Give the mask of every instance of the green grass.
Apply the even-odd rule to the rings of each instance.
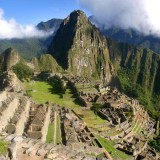
[[[52,122],[50,125],[49,123],[48,131],[46,139],[46,143],[53,143],[54,131],[54,124]]]
[[[57,144],[61,144],[62,142],[61,134],[60,121],[60,117],[58,115],[57,120],[57,127],[56,140]]]
[[[108,131],[107,136],[115,136],[121,133],[122,132],[115,129],[117,128],[112,128],[112,129]]]
[[[142,127],[140,125],[139,128],[137,130],[137,134],[141,134],[140,133],[142,129]]]
[[[4,142],[5,141],[0,140],[0,155],[5,154],[7,152],[8,148],[8,143]]]
[[[29,93],[35,102],[39,104],[43,103],[47,101],[55,103],[61,106],[65,106],[69,108],[70,108],[74,109],[72,108],[82,107],[78,105],[74,103],[75,99],[74,97],[73,99],[73,95],[70,89],[67,89],[64,95],[63,94],[63,98],[59,98],[61,97],[57,94],[52,93],[52,86],[47,83],[48,82],[36,81],[29,81],[31,82],[26,82],[24,83],[26,91],[30,91]]]
[[[95,146],[99,147],[97,143],[94,138],[92,138],[92,142],[93,142]]]
[[[95,115],[93,111],[89,110],[76,110],[77,114],[84,120],[82,121],[85,121],[88,127],[91,128],[98,128],[98,126],[105,123],[107,121],[100,118],[100,117]]]
[[[39,104],[43,103],[47,101],[55,103],[61,106],[65,106],[66,107],[74,110],[77,114],[81,115],[83,120],[85,121],[88,126],[88,127],[95,128],[99,125],[105,123],[106,121],[101,119],[101,118],[95,115],[93,111],[87,110],[82,110],[82,106],[79,105],[75,103],[75,99],[71,90],[72,89],[66,89],[65,93],[63,96],[63,98],[60,98],[60,96],[51,92],[52,88],[53,87],[46,82],[38,81],[29,81],[31,82],[26,82],[25,81],[24,86],[26,90],[36,103]]]
[[[130,157],[130,156],[120,151],[113,146],[112,142],[111,142],[108,140],[102,137],[97,135],[97,137],[99,141],[106,150],[110,153],[113,158],[114,160],[114,158],[125,159],[129,159]]]

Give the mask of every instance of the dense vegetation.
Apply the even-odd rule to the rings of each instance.
[[[56,94],[58,94],[62,96],[63,96],[64,92],[65,94],[65,89],[63,83],[59,77],[57,76],[56,76],[49,78],[48,83],[49,81],[49,83],[52,87],[52,92]]]
[[[160,152],[160,136],[158,136],[158,137],[149,143],[152,147],[153,147],[158,151]]]
[[[131,78],[130,80],[127,73],[127,69],[123,68],[119,69],[117,74],[121,84],[121,88],[122,92],[123,92],[129,96],[135,98],[139,100],[141,104],[145,106],[151,116],[156,119],[159,119],[159,112],[158,114],[157,110],[160,104],[159,98],[160,98],[158,95],[154,94],[151,93],[148,89],[144,89],[140,84],[134,83],[133,82]]]
[[[43,53],[46,53],[48,47],[51,41],[52,37],[48,37],[46,38],[37,38],[21,39],[13,39],[9,40],[3,39],[5,40],[0,40],[0,54],[5,50],[10,47],[11,47],[18,51],[18,52],[23,58],[27,59],[31,60],[30,59]]]
[[[32,61],[32,62],[35,67],[36,72],[37,71],[44,72],[54,72],[52,71],[57,72],[63,71],[62,70],[60,66],[59,67],[55,59],[49,54],[45,54],[43,55],[42,55],[37,58],[33,58]]]
[[[14,66],[13,67],[12,69],[13,71],[17,76],[20,80],[26,79],[31,77],[33,74],[33,70],[29,67],[22,61],[21,61]]]
[[[6,153],[8,148],[8,144],[5,142],[1,140],[0,141],[0,155],[3,154],[5,154]]]

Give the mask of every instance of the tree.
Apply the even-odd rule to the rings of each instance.
[[[63,95],[65,91],[65,88],[62,81],[61,80],[58,76],[54,76],[50,78],[49,79],[48,81],[52,87],[53,94],[54,93],[58,94],[62,97],[60,98],[63,98]]]
[[[12,69],[13,71],[17,76],[20,80],[30,78],[33,74],[33,70],[24,63],[24,62],[21,61],[14,66],[13,67]]]
[[[99,110],[103,107],[102,105],[94,102],[92,105],[92,108],[91,108],[96,116],[96,120],[97,118],[97,114]]]

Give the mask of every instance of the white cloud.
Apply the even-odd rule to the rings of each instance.
[[[153,34],[159,36],[160,36],[160,8],[159,10],[160,4],[160,0],[80,0],[81,5],[92,13],[95,17],[100,23],[105,25],[106,28],[115,27],[121,27],[119,28],[126,29],[131,28],[136,30],[145,34]]]
[[[40,37],[48,36],[49,35],[53,33],[54,32],[46,32],[38,30],[34,25],[28,25],[24,26],[20,24],[14,19],[13,18],[8,20],[4,19],[4,13],[3,9],[0,8],[0,39],[5,39],[20,38],[20,39],[23,38]]]

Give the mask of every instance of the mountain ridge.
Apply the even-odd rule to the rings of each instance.
[[[112,39],[121,43],[126,43],[130,44],[144,48],[148,48],[154,51],[155,52],[160,53],[160,38],[155,35],[146,35],[135,30],[130,28],[128,29],[122,29],[118,27],[114,27],[106,28],[105,25],[102,24],[97,21],[94,16],[90,16],[89,19],[92,23],[96,25],[107,38],[112,38]]]
[[[75,74],[78,74],[79,76],[84,75],[92,77],[93,76],[97,76],[101,78],[101,80],[108,82],[110,81],[112,73],[112,66],[109,60],[109,55],[108,51],[107,44],[105,37],[101,34],[97,28],[90,23],[84,12],[78,10],[71,13],[63,22],[57,32],[52,42],[48,52],[52,54],[53,56],[62,67],[67,70]]]
[[[131,96],[138,99],[151,110],[154,108],[155,111],[158,108],[159,104],[158,100],[160,100],[160,88],[158,84],[160,77],[160,55],[154,52],[149,49],[145,49],[127,44],[123,43],[119,43],[115,41],[108,38],[106,39],[100,31],[93,25],[90,22],[84,13],[78,10],[73,12],[62,22],[53,39],[51,39],[51,43],[47,53],[51,54],[53,57],[49,55],[45,54],[40,57],[42,58],[34,58],[32,62],[36,67],[35,71],[50,71],[50,69],[54,71],[63,71],[74,74],[80,76],[91,78],[99,80],[100,78],[102,85],[112,84],[116,87],[121,88],[122,91]],[[113,84],[112,80],[113,78],[115,82]],[[42,67],[40,66],[42,63]]]

